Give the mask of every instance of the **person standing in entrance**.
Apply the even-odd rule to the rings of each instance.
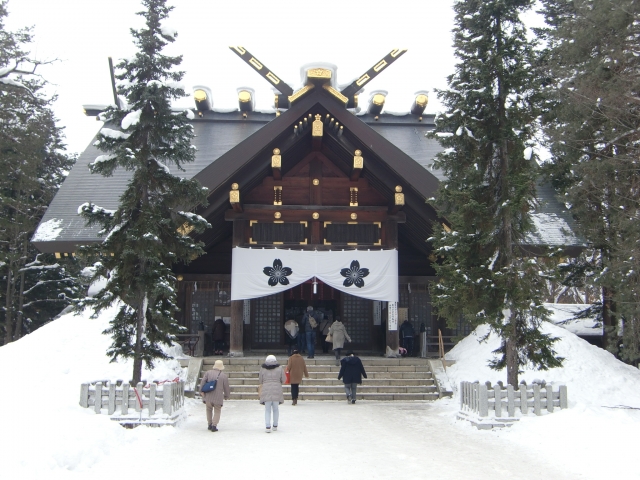
[[[222,371],[225,368],[222,360],[216,360],[213,369],[206,372],[200,383],[200,390],[208,382],[215,380],[218,381],[214,390],[202,394],[203,401],[206,405],[206,414],[208,425],[208,429],[213,432],[218,432],[217,426],[219,422],[221,414],[221,409],[223,405],[223,400],[228,400],[230,396],[230,390],[228,378]]]
[[[334,323],[330,326],[329,332],[332,336],[333,349],[335,354],[336,361],[336,365],[340,367],[340,355],[341,351],[344,346],[345,339],[351,343],[351,339],[347,333],[346,329],[344,325],[340,320],[340,316],[336,316]]]
[[[329,331],[332,321],[332,314],[330,311],[327,316],[328,317],[323,318],[319,325],[319,329],[322,345],[322,349],[323,353],[328,353],[330,343],[326,341],[326,337],[329,333]]]
[[[400,328],[400,334],[402,338],[402,345],[406,350],[406,356],[413,356],[413,347],[415,331],[413,325],[408,321],[410,320],[405,320]]]
[[[223,355],[225,336],[225,331],[226,327],[224,322],[222,318],[217,318],[214,323],[212,335],[214,344],[214,355]]]
[[[357,385],[362,383],[362,377],[367,378],[367,375],[361,361],[352,350],[349,350],[346,357],[341,360],[341,368],[338,376],[338,380],[343,379],[348,404],[356,404],[356,395]]]
[[[314,358],[316,338],[316,330],[318,326],[318,322],[316,319],[317,313],[314,311],[312,306],[308,306],[307,311],[303,317],[302,322],[304,326],[307,344],[307,351],[308,355],[307,358],[312,359]]]
[[[265,405],[265,415],[266,433],[270,433],[277,430],[279,418],[279,404],[284,403],[283,390],[283,385],[286,380],[284,369],[279,365],[274,355],[268,355],[259,373],[259,383],[260,387],[259,400],[261,404]]]
[[[303,374],[305,378],[309,378],[307,367],[303,357],[299,354],[298,350],[294,350],[292,355],[289,357],[287,366],[285,371],[290,373],[291,394],[292,400],[292,405],[297,405],[297,402],[299,394],[299,384],[302,382]]]

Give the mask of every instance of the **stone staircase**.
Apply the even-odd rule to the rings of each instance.
[[[401,358],[397,359],[362,356],[361,359],[368,376],[357,389],[357,400],[381,400],[385,401],[396,400],[404,401],[415,400],[436,400],[439,396],[427,359],[417,358]],[[300,386],[299,400],[343,400],[345,396],[343,382],[337,378],[340,367],[335,365],[335,358],[327,356],[316,356],[315,359],[305,359],[310,378],[305,378]],[[258,372],[265,359],[260,357],[224,358],[225,372],[229,378],[232,399],[257,400]],[[208,357],[203,359],[201,377],[204,371],[209,370],[220,357]],[[285,385],[284,395],[286,400],[290,400],[290,385]],[[285,363],[286,357],[279,357],[279,361]]]

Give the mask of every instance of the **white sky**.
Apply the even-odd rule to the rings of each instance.
[[[247,86],[256,89],[257,109],[273,107],[273,95],[270,85],[230,50],[229,45],[242,45],[295,89],[300,81],[300,66],[317,60],[338,65],[338,83],[347,83],[363,73],[394,48],[408,48],[408,52],[368,85],[360,100],[362,105],[372,90],[388,89],[387,105],[388,111],[408,111],[416,90],[446,88],[446,76],[453,72],[454,61],[451,32],[453,24],[452,0],[426,1],[405,0],[357,2],[349,1],[304,2],[283,0],[228,2],[205,0],[171,0],[175,8],[165,24],[178,30],[177,41],[164,52],[183,55],[184,82],[189,94],[193,85],[208,85],[213,91],[214,107],[237,107],[236,87]],[[35,40],[32,50],[38,59],[60,59],[56,64],[40,69],[59,97],[55,110],[66,135],[69,151],[80,152],[86,147],[100,126],[94,119],[85,117],[82,112],[82,104],[105,104],[113,102],[107,57],[118,59],[135,53],[129,28],[140,26],[141,18],[134,13],[142,9],[140,2],[133,0],[9,0],[6,27],[11,30],[26,26],[34,26]],[[438,107],[435,95],[431,94],[427,112],[432,114]],[[185,106],[193,106],[191,98],[183,100]]]

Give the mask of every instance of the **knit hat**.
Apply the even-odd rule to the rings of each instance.
[[[214,365],[213,369],[222,370],[225,368],[222,360],[216,360],[214,364]]]
[[[265,364],[268,365],[273,365],[277,364],[277,360],[275,356],[273,355],[269,355],[266,357]]]

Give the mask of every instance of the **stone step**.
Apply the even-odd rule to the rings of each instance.
[[[371,366],[363,365],[367,374],[372,373],[397,372],[409,373],[414,372],[418,373],[420,372],[429,373],[429,367],[425,365],[426,366]],[[261,367],[257,365],[227,365],[225,368],[225,373],[246,372],[253,372],[257,374]],[[340,371],[340,367],[335,365],[315,365],[309,366],[308,364],[307,369],[310,373],[322,373],[335,372],[336,374]],[[210,365],[203,365],[203,370],[205,371],[213,369],[213,364]]]
[[[422,380],[420,381],[432,380],[432,374],[429,372],[373,372],[368,374],[368,379],[385,380],[398,380],[402,379],[407,380]],[[228,372],[225,368],[225,372],[229,378],[245,379],[258,378],[259,372]],[[309,372],[310,379],[337,379],[337,372]],[[202,377],[200,376],[198,380]]]
[[[366,384],[358,385],[358,392],[365,393],[436,393],[438,389],[434,386],[374,386]],[[301,384],[299,388],[300,392],[309,393],[324,393],[331,394],[344,392],[344,385],[307,385]],[[238,385],[232,387],[232,392],[240,394],[247,393],[253,394],[257,392],[257,385]],[[290,392],[290,386],[286,385],[282,387],[285,393]]]
[[[435,385],[434,379],[375,379],[369,378],[364,381],[369,385],[390,386],[430,386]],[[303,379],[302,385],[311,384],[319,386],[324,385],[343,385],[343,381],[336,378],[331,379]],[[249,385],[258,386],[259,381],[257,376],[253,378],[229,378],[229,383],[231,386],[240,385]]]
[[[424,366],[428,365],[428,359],[416,358],[417,357],[407,358],[400,358],[360,357],[365,367],[368,366]],[[248,357],[238,357],[232,358],[217,356],[212,357],[203,357],[203,365],[213,365],[216,360],[222,360],[225,366],[236,365],[255,365],[260,366],[264,362],[264,358]],[[304,358],[307,365],[335,365],[335,357],[331,356],[325,357],[317,357],[313,359]],[[278,357],[279,364],[286,364],[287,358],[286,354]]]
[[[437,393],[373,393],[361,394],[359,389],[356,396],[358,401],[405,401],[426,400],[431,401],[439,399]],[[299,401],[310,400],[333,400],[344,401],[346,397],[343,389],[343,393],[299,393]],[[259,400],[257,392],[252,394],[246,393],[235,393],[231,392],[231,400]],[[291,395],[287,392],[284,396],[285,400],[291,401]]]

